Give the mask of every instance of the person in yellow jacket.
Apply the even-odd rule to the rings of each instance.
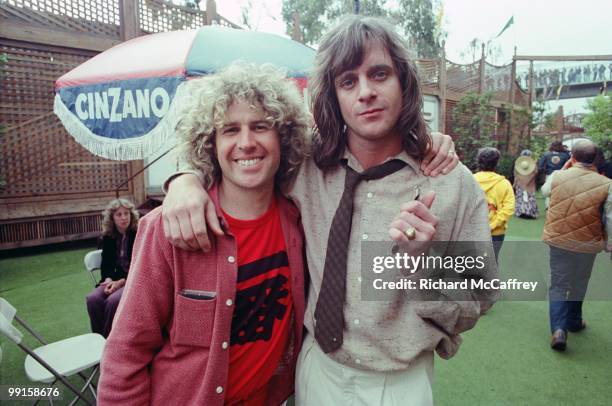
[[[488,147],[479,149],[477,156],[479,171],[474,176],[484,191],[487,199],[489,211],[489,222],[496,258],[498,258],[505,235],[509,218],[513,215],[515,207],[515,198],[513,188],[510,182],[502,175],[495,172],[496,167],[501,155],[497,148]]]

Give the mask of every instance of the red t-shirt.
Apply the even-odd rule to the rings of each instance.
[[[224,212],[230,231],[236,239],[238,253],[238,277],[234,311],[231,330],[231,341],[226,403],[245,401],[244,406],[264,405],[268,383],[278,365],[287,344],[291,328],[292,299],[287,251],[282,231],[278,207],[274,199],[269,210],[260,218],[252,220],[241,220],[233,218]]]

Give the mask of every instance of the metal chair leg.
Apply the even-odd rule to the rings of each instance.
[[[32,406],[36,406],[42,399],[42,396],[39,396],[32,405]],[[48,386],[51,388],[53,387],[58,380],[57,378]],[[51,397],[48,398],[50,399],[48,399],[51,405],[53,405],[53,402]]]
[[[91,392],[94,399],[95,400],[97,401],[97,395],[92,385],[90,385],[92,384],[88,385],[88,387]]]
[[[99,364],[91,368],[93,369],[92,370],[88,379],[83,373],[79,372],[78,375],[85,381],[86,385],[86,386],[91,392],[95,400],[97,400],[96,388],[93,382],[93,379],[95,376],[99,371]],[[86,387],[83,387],[82,391],[84,391]]]
[[[95,400],[97,400],[96,394],[92,387],[91,383],[97,373],[99,369],[99,365],[98,365],[94,367],[92,372],[89,377],[85,381],[85,383],[81,389],[81,394],[84,395],[88,387],[90,391],[91,391]],[[68,406],[72,406],[78,402],[79,398],[80,397],[76,397]],[[79,375],[83,376],[80,372]]]
[[[59,380],[74,393],[77,397],[82,399],[86,404],[92,406],[91,402],[80,392],[64,377],[60,375],[46,362],[42,358],[21,343],[17,345],[20,347],[55,376]]]

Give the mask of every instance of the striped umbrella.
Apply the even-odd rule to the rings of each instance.
[[[315,51],[305,45],[277,35],[215,26],[207,26],[196,30],[177,31],[146,35],[117,45],[97,55],[64,75],[57,80],[54,111],[70,134],[82,145],[94,154],[108,159],[123,160],[143,159],[153,153],[172,137],[180,109],[179,102],[184,92],[184,84],[187,79],[213,73],[234,61],[239,60],[260,64],[270,63],[287,70],[288,77],[293,78],[301,89],[305,89],[308,72],[312,65]]]

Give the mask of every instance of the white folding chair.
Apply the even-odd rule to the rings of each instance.
[[[99,369],[99,365],[106,339],[99,334],[91,333],[72,337],[52,343],[48,343],[38,334],[22,319],[16,315],[16,310],[5,298],[0,297],[0,331],[27,354],[24,365],[26,374],[31,381],[49,384],[52,388],[58,381],[62,383],[76,395],[70,404],[74,406],[80,399],[89,405],[93,404],[85,396],[86,391],[90,390],[95,400],[96,396],[95,388],[92,382]],[[22,342],[23,333],[13,325],[13,318],[17,322],[43,345],[33,350]],[[65,378],[78,374],[85,382],[80,391]],[[87,377],[83,372],[92,367],[91,374]],[[52,405],[52,399],[48,398]]]
[[[84,258],[85,269],[91,277],[93,282],[95,286],[98,282],[94,275],[94,271],[100,270],[102,259],[102,249],[91,251],[86,254]]]

